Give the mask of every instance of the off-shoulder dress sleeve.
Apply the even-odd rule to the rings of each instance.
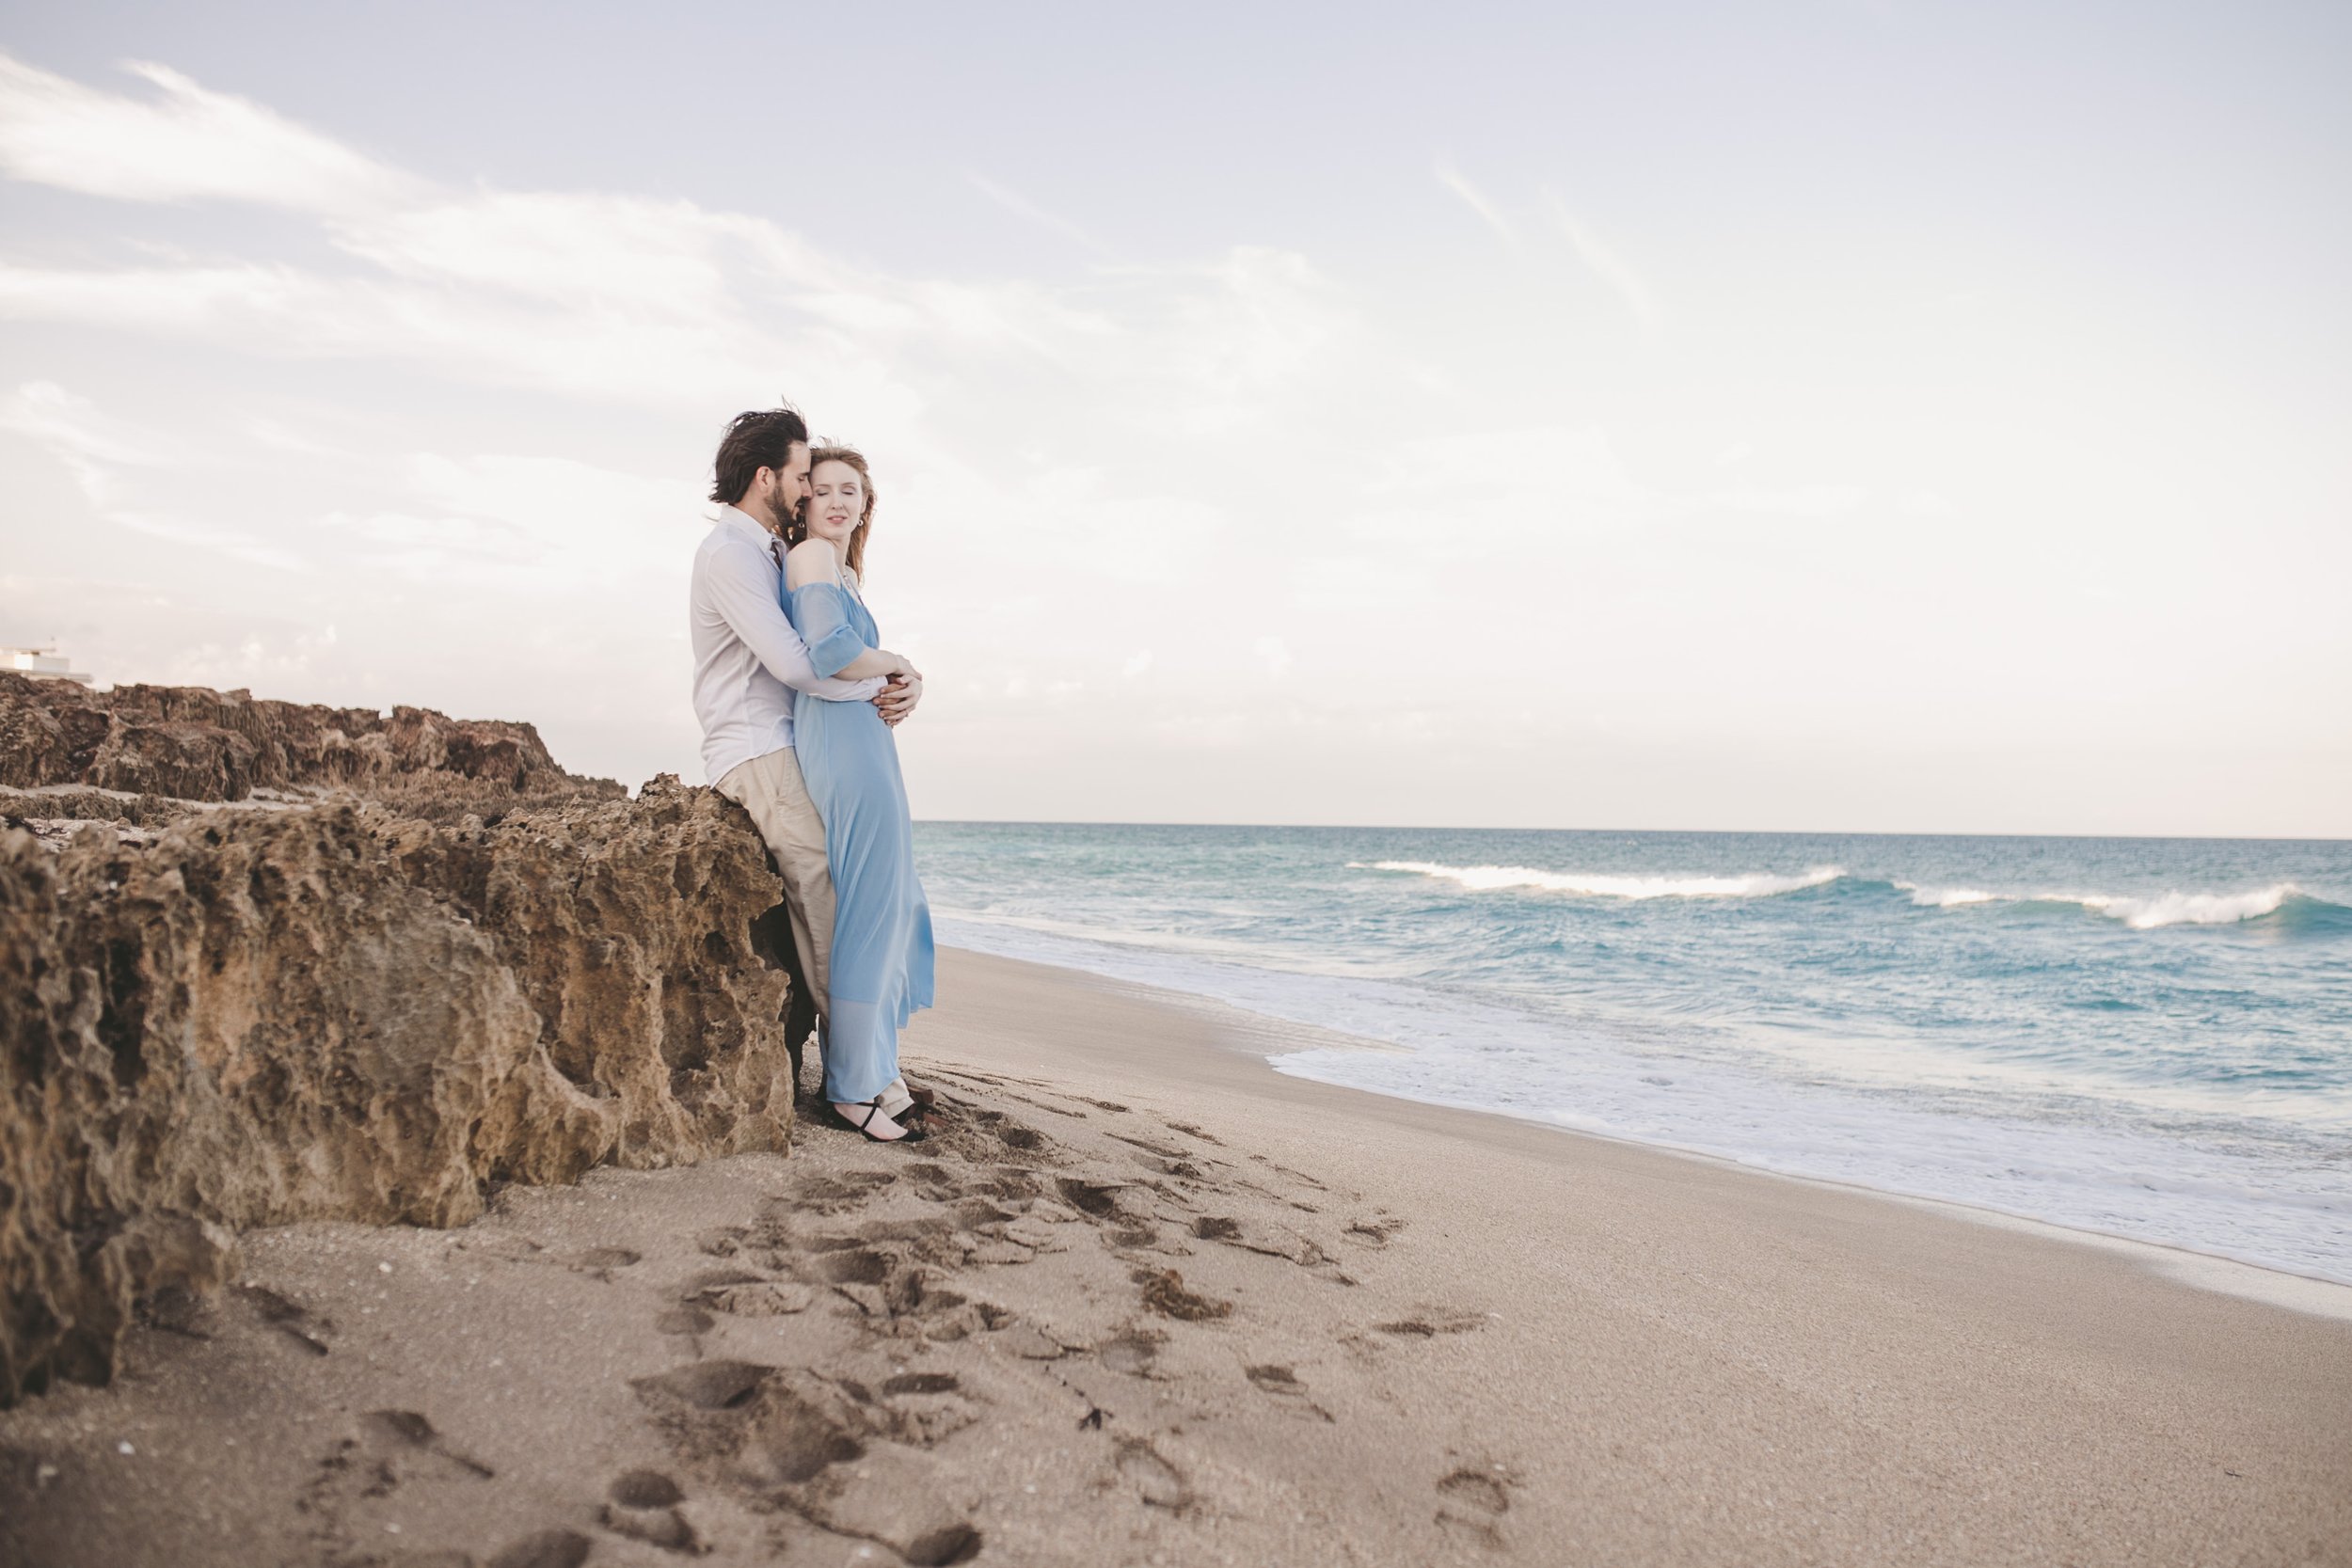
[[[819,676],[833,676],[868,647],[850,616],[850,602],[845,591],[835,583],[820,581],[792,589],[785,598],[788,617],[806,646],[811,665]]]

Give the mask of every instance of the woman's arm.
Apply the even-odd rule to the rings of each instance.
[[[771,674],[788,687],[829,701],[867,701],[878,695],[883,683],[876,679],[842,681],[819,675],[813,667],[807,647],[778,599],[776,580],[767,553],[739,539],[734,539],[695,568],[698,586],[707,591],[711,609],[733,635],[745,644]]]
[[[902,676],[919,679],[919,672],[902,657],[886,650],[866,648],[845,623],[800,627],[814,664],[822,673],[844,680]],[[838,585],[841,581],[836,554],[830,541],[812,537],[794,546],[786,556],[785,585],[787,595],[812,584]],[[855,645],[861,650],[829,670],[825,668]]]
[[[837,678],[855,681],[876,676],[889,677],[902,675],[920,680],[919,673],[902,657],[887,650],[868,649],[834,673]]]

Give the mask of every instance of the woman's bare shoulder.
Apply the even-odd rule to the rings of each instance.
[[[790,548],[786,557],[787,582],[788,587],[798,587],[809,582],[835,580],[839,571],[836,553],[831,541],[811,536]]]

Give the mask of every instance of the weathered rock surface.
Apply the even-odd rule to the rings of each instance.
[[[102,696],[0,676],[0,778],[40,792],[48,828],[90,814],[63,847],[0,825],[0,1405],[56,1376],[104,1382],[119,1336],[140,1299],[233,1275],[233,1228],[312,1217],[448,1227],[474,1217],[493,1182],[567,1182],[599,1161],[646,1167],[789,1144],[794,1082],[782,1018],[787,997],[776,879],[747,817],[716,793],[658,778],[634,800],[558,769],[528,726],[467,723],[403,708],[391,720],[161,688]],[[151,792],[105,794],[134,781],[223,800],[335,782],[339,796],[207,808]]]
[[[453,720],[431,709],[395,707],[390,714],[252,699],[248,692],[132,685],[99,693],[71,683],[0,672],[0,788],[22,791],[63,784],[197,801],[242,801],[260,790],[342,788],[434,808],[444,817],[453,806],[495,807],[522,798],[620,798],[626,791],[612,781],[579,778],[559,768],[530,723]]]

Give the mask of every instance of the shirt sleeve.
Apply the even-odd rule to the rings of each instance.
[[[772,675],[791,689],[831,701],[867,701],[887,684],[880,676],[850,681],[818,674],[802,637],[793,627],[777,597],[778,577],[746,546],[720,550],[711,562],[710,587],[714,610]],[[833,664],[837,670],[846,658]]]

